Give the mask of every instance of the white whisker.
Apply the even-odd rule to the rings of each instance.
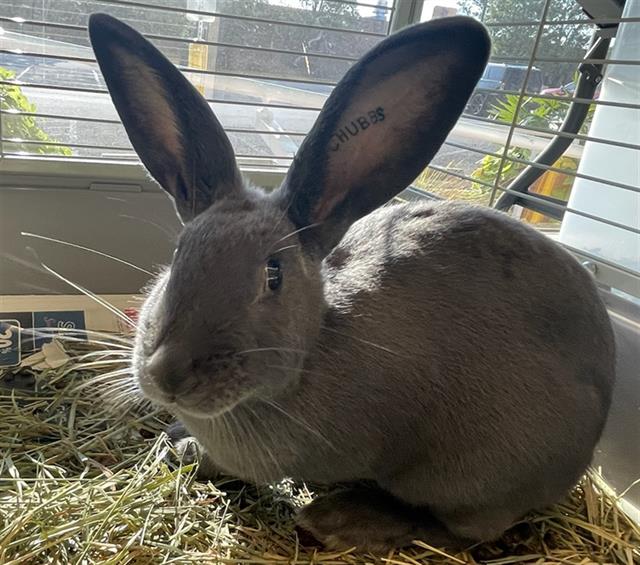
[[[253,429],[248,418],[246,417],[241,417],[240,420],[244,433],[245,441],[253,445],[252,452],[252,461],[255,461],[257,470],[254,471],[254,483],[258,485],[258,471],[264,468],[262,445],[257,440],[253,432]]]
[[[99,386],[97,390],[102,394],[109,394],[112,396],[117,393],[121,392],[125,392],[132,393],[137,392],[136,387],[132,383],[127,381],[116,383],[108,383],[103,386]]]
[[[246,430],[242,424],[242,420],[236,418],[233,410],[226,412],[233,421],[231,428],[235,427],[238,432],[242,433],[243,437],[243,443],[247,443],[249,439]],[[258,479],[255,466],[253,457],[249,457],[248,461],[251,468],[254,484],[258,484]],[[236,440],[236,444],[240,448],[240,443]]]
[[[133,391],[126,390],[115,395],[107,397],[103,396],[103,400],[109,405],[119,408],[123,408],[123,403],[126,407],[135,408],[141,407],[144,403],[140,399],[136,397]]]
[[[42,273],[46,272],[43,268],[31,262],[25,260],[17,256],[10,254],[6,252],[1,252],[0,257],[8,259],[13,262],[29,269]],[[56,294],[59,293],[51,289],[46,289]]]
[[[274,255],[278,253],[289,249],[297,248],[300,246],[296,244],[292,245],[290,245],[282,247],[270,253],[270,255]]]
[[[58,295],[63,294],[58,290],[54,289],[50,287],[46,287],[27,282],[21,282],[21,287],[33,291],[32,294]]]
[[[119,217],[135,220],[138,223],[142,222],[151,225],[156,228],[160,231],[167,236],[170,241],[175,240],[179,233],[178,231],[170,230],[158,223],[148,219],[139,217],[135,217],[130,215],[120,214]]]
[[[286,205],[288,206],[284,207],[283,211],[270,234],[271,237],[277,230],[283,220],[287,215],[292,204],[292,200]]]
[[[81,292],[127,323],[135,327],[136,325],[134,321],[128,316],[123,313],[107,301],[99,297],[95,294],[76,283],[68,279],[53,269],[47,266],[45,263],[41,262],[42,267],[50,273],[77,290]]]
[[[86,359],[103,356],[104,358],[113,357],[123,357],[127,358],[131,355],[128,351],[116,350],[103,350],[99,351],[95,351],[80,355],[71,359],[82,362]]]
[[[29,331],[30,334],[36,337],[53,338],[62,342],[81,343],[88,343],[94,345],[99,345],[111,348],[115,348],[117,350],[130,352],[133,348],[115,343],[106,342],[98,340],[90,340],[74,337],[67,335],[61,335],[51,332],[41,332],[37,331],[35,332]]]
[[[315,223],[308,225],[291,232],[288,234],[277,240],[273,243],[274,246],[288,238],[293,236],[304,231],[321,225],[321,223]]]
[[[224,432],[229,436],[234,446],[234,453],[240,453],[240,446],[236,435],[234,432],[233,425],[227,420],[227,416],[231,417],[230,412],[223,412],[220,417],[220,422],[224,428]]]
[[[62,335],[42,334],[50,338],[52,337],[58,340],[63,342],[80,343],[95,345],[106,346],[104,347],[114,348],[115,351],[126,352],[130,354],[133,349],[129,347],[115,343],[112,343],[99,340],[89,339],[90,340],[75,337]]]
[[[290,352],[304,354],[307,352],[299,349],[288,348],[272,347],[266,347],[264,348],[259,348],[249,349],[237,352],[236,355],[241,355],[251,353],[273,351]]]
[[[408,357],[379,344],[360,338],[347,334],[338,331],[327,327],[323,325],[323,330],[325,330],[334,333],[343,337],[352,339],[359,342],[376,348],[389,353],[402,357]]]
[[[273,462],[280,475],[285,476],[281,466],[279,462],[272,451],[267,444],[267,440],[263,439],[262,441],[258,442],[256,441],[255,443],[260,445],[266,452],[269,457]],[[248,407],[254,418],[260,423],[260,419],[252,408]],[[255,436],[259,436],[258,435],[255,430],[255,426],[251,426],[251,429]]]
[[[116,377],[120,377],[124,375],[131,375],[131,369],[129,368],[114,371],[95,377],[91,378],[76,386],[73,390],[76,392],[83,390],[88,387],[93,386],[103,381],[113,379]],[[118,381],[122,381],[124,379],[117,379]]]
[[[70,373],[76,371],[80,371],[86,369],[90,369],[107,368],[114,365],[120,366],[124,364],[128,364],[126,360],[118,359],[113,360],[102,360],[94,361],[83,363],[78,363],[74,364],[69,368],[63,372],[62,376],[65,376]]]
[[[155,276],[153,273],[134,264],[127,261],[97,250],[80,245],[50,237],[28,232],[21,232],[21,235],[28,237],[39,239],[75,248],[89,252],[112,260],[149,275],[151,276]]]
[[[102,385],[96,388],[97,392],[104,396],[108,395],[113,398],[117,394],[126,392],[131,394],[136,391],[135,387],[131,383],[127,382],[123,382],[119,383],[107,383],[106,385]]]
[[[131,339],[120,336],[112,332],[105,332],[94,330],[71,328],[55,328],[40,326],[42,327],[30,328],[26,328],[29,330],[35,330],[43,332],[50,332],[74,334],[87,335],[94,335],[103,338],[112,340],[126,345],[131,346]]]
[[[267,368],[279,369],[282,370],[314,375],[322,377],[330,377],[330,374],[323,373],[302,368],[291,367],[283,365],[266,365]]]
[[[116,380],[111,382],[105,382],[97,383],[96,390],[103,392],[114,392],[126,390],[129,391],[133,391],[137,390],[135,383],[130,379],[121,377]]]
[[[96,377],[84,382],[76,387],[75,391],[83,390],[89,387],[95,387],[98,389],[108,389],[111,387],[119,387],[125,385],[129,387],[135,387],[133,380],[128,373],[122,373],[120,374],[110,374],[108,378]]]
[[[329,440],[325,437],[317,430],[310,426],[308,423],[293,416],[285,410],[278,404],[274,401],[270,400],[261,400],[265,403],[277,410],[284,415],[320,439],[333,450],[337,452],[338,451]]]

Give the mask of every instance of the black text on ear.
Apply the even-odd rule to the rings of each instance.
[[[371,126],[383,121],[385,119],[384,108],[380,107],[369,111],[364,115],[359,116],[353,119],[348,123],[343,125],[338,131],[331,136],[332,142],[329,150],[334,151],[339,150],[342,145],[357,135]]]

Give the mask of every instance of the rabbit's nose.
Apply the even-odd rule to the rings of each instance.
[[[164,345],[160,345],[146,361],[145,366],[145,372],[158,388],[164,392],[174,394],[179,392],[180,385],[186,380],[185,368],[180,361],[180,357],[176,351]]]

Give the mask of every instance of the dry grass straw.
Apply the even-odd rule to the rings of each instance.
[[[0,391],[0,563],[59,564],[253,563],[342,564],[384,563],[394,565],[433,563],[489,563],[496,565],[531,563],[640,563],[640,530],[617,509],[614,498],[600,491],[592,478],[588,478],[561,504],[543,513],[531,515],[508,531],[498,542],[478,546],[451,557],[422,542],[380,558],[348,552],[327,552],[299,538],[292,521],[292,510],[312,497],[306,487],[285,482],[271,487],[254,488],[227,478],[214,483],[196,481],[192,467],[171,463],[170,448],[162,431],[167,418],[146,408],[113,409],[100,397],[100,384],[78,387],[122,363],[122,356],[107,353],[92,359],[93,365],[14,375],[4,375]]]
[[[489,202],[491,190],[466,180],[448,174],[440,170],[426,168],[412,184],[413,187],[424,190],[445,200],[457,200],[480,205],[487,205]],[[465,174],[464,165],[459,167],[455,162],[450,162],[445,169],[462,174]]]

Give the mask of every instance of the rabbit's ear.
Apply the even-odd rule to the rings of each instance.
[[[208,104],[200,94],[169,60],[137,32],[117,19],[104,14],[93,14],[88,22],[91,43],[114,104],[135,150],[148,170],[161,186],[173,196],[182,221],[188,221],[208,207],[216,199],[241,187],[241,179],[230,142]]]
[[[433,157],[456,122],[485,67],[490,48],[490,41],[484,27],[470,18],[457,17],[433,21],[408,28],[385,39],[350,69],[328,98],[314,126],[300,147],[279,194],[297,228],[321,223],[319,228],[304,231],[325,252],[338,242],[351,223],[389,200],[413,181]]]

